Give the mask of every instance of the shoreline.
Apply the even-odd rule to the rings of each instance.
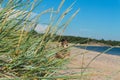
[[[77,44],[74,46],[94,46],[98,47],[96,46],[100,47],[98,46],[102,47],[100,46],[105,47],[115,47],[120,48],[120,46],[114,46],[102,44],[103,45],[99,44]]]
[[[72,47],[71,50],[71,57],[73,57],[67,65],[67,68],[71,68],[71,67],[74,69],[63,70],[62,72],[63,74],[68,73],[65,75],[71,75],[73,73],[79,73],[79,74],[81,73],[81,69],[79,68],[87,66],[92,59],[94,59],[87,68],[88,69],[84,72],[87,73],[85,76],[82,77],[86,79],[83,80],[108,80],[106,79],[111,80],[119,80],[120,78],[120,56],[114,55],[102,54],[96,58],[95,59],[93,58],[99,54],[101,53],[97,52],[96,52],[82,49],[74,47]],[[78,80],[80,79],[76,79],[74,80]],[[73,80],[75,79],[70,79]],[[79,69],[76,69],[77,68]]]
[[[77,49],[82,49],[96,52],[103,53],[110,55],[113,55],[120,56],[119,52],[120,52],[120,51],[117,52],[115,51],[114,53],[114,49],[120,49],[120,47],[118,46],[110,46],[104,45],[106,46],[96,45],[76,45],[73,47],[79,48]],[[87,47],[85,48],[90,47],[90,49],[88,48],[89,49],[80,48],[80,46],[83,47]],[[109,49],[112,48],[110,51],[104,52],[108,49]],[[94,48],[100,48],[100,50],[98,49],[98,52],[97,49],[95,50]],[[102,48],[105,50],[101,50]],[[91,48],[92,46],[93,48],[93,49]],[[106,49],[104,49],[104,48],[105,48]]]
[[[120,55],[107,53],[95,51],[93,50],[87,50],[88,51],[95,52],[101,54],[99,53],[104,54],[116,56],[120,56]],[[83,48],[74,47],[80,49],[81,49]],[[87,49],[83,49],[84,50],[85,50]],[[104,46],[103,45],[103,47],[104,47]],[[105,47],[106,47],[106,46],[105,45]],[[116,48],[117,48],[117,47],[116,46]]]

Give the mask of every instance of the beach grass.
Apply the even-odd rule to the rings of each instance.
[[[60,34],[64,32],[64,30],[75,16],[79,11],[79,8],[65,23],[61,24],[61,21],[65,18],[66,14],[70,12],[72,8],[73,4],[64,11],[60,16],[57,21],[53,21],[53,16],[57,15],[60,11],[61,8],[65,1],[66,0],[62,0],[59,6],[57,11],[55,11],[51,8],[47,10],[45,10],[34,17],[33,18],[29,17],[32,15],[32,11],[43,1],[41,0],[34,0],[33,2],[17,0],[9,0],[8,2],[4,3],[4,0],[2,0],[0,3],[3,7],[0,12],[0,58],[1,56],[0,65],[0,78],[3,79],[15,79],[22,80],[20,79],[28,80],[30,79],[35,80],[40,79],[47,80],[51,80],[59,78],[69,78],[66,76],[55,76],[55,74],[70,60],[68,59],[56,59],[55,56],[56,53],[61,51],[64,48],[60,48],[54,47],[52,48],[50,44],[53,43],[55,36],[54,34]],[[50,21],[46,30],[43,34],[38,36],[34,29],[38,23],[38,21],[41,17],[41,16],[45,14],[48,13],[52,14],[52,16],[50,16],[51,21]],[[25,29],[29,27],[30,29],[33,28],[30,32]],[[60,39],[59,37],[58,41]]]
[[[62,13],[61,14],[57,20],[58,21],[53,21],[56,20],[54,16],[58,15],[65,1],[66,0],[62,0],[57,10],[55,10],[52,8],[43,11],[31,18],[30,16],[34,13],[31,12],[41,3],[42,3],[42,0],[34,0],[33,2],[29,2],[29,0],[24,1],[18,0],[10,0],[6,3],[2,3],[5,1],[1,0],[0,5],[4,5],[2,9],[1,7],[0,14],[0,79],[3,80],[7,79],[22,80],[72,80],[76,79],[81,80],[89,80],[90,76],[93,75],[98,75],[95,73],[86,72],[92,62],[96,60],[96,58],[113,48],[113,47],[110,48],[102,53],[98,54],[91,59],[85,66],[84,63],[86,63],[86,51],[79,54],[73,56],[68,59],[68,58],[61,59],[55,58],[55,54],[65,49],[56,47],[52,47],[55,42],[53,42],[56,35],[57,34],[61,35],[72,20],[77,14],[79,12],[79,8],[65,23],[61,23],[69,12],[71,11],[74,4],[74,3],[70,6]],[[79,55],[81,55],[81,65],[78,69],[82,70],[81,71],[77,73],[68,73],[67,75],[63,74],[59,74],[62,70],[75,69],[77,68],[73,67],[69,68],[65,66],[69,63],[70,60]],[[45,32],[46,33],[39,34],[34,31],[38,22],[42,15],[46,14],[47,13],[51,14],[50,15],[50,22],[47,22],[48,26]],[[26,28],[32,29],[30,30],[32,31],[27,31]],[[58,41],[62,38],[60,37],[59,36]],[[73,45],[69,47],[73,47],[75,45]]]

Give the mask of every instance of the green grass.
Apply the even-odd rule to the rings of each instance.
[[[52,80],[58,78],[68,78],[64,76],[58,76],[58,77],[54,75],[60,70],[61,70],[60,67],[64,67],[65,65],[69,60],[67,59],[57,59],[55,58],[55,54],[63,49],[64,48],[50,48],[51,45],[49,44],[53,43],[55,36],[54,34],[61,34],[75,16],[79,11],[78,9],[65,23],[61,24],[62,20],[65,18],[66,14],[70,12],[72,8],[73,4],[64,11],[60,16],[57,21],[53,21],[54,16],[56,16],[59,12],[65,0],[62,0],[60,5],[59,6],[57,11],[55,11],[51,8],[42,12],[34,17],[35,18],[30,19],[30,15],[31,15],[33,10],[41,3],[41,0],[33,0],[35,1],[31,3],[22,1],[20,0],[9,0],[5,5],[3,9],[0,12],[0,57],[2,57],[0,61],[0,78],[7,79],[26,79],[35,79]],[[37,22],[41,17],[41,16],[47,13],[48,13],[53,14],[50,17],[51,22],[50,20],[48,27],[46,31],[43,35],[38,36],[34,31],[27,32],[25,29],[27,26],[31,26],[37,27],[35,26]],[[0,4],[3,4],[1,0]]]
[[[4,8],[0,11],[0,80],[12,79],[17,80],[38,80],[36,79],[43,80],[51,80],[62,79],[66,80],[73,79],[79,79],[83,80],[87,79],[87,74],[90,74],[85,72],[88,67],[97,57],[113,48],[114,47],[112,47],[104,52],[99,54],[96,56],[84,67],[84,57],[85,57],[84,53],[81,53],[82,57],[82,69],[80,73],[76,73],[76,74],[72,76],[68,75],[55,75],[61,70],[69,69],[64,66],[72,59],[59,59],[55,58],[55,54],[65,49],[61,48],[55,47],[50,46],[55,42],[52,41],[56,40],[56,36],[55,34],[61,35],[69,24],[79,11],[79,9],[67,20],[64,23],[62,22],[66,16],[72,9],[74,3],[69,6],[57,19],[56,17],[59,13],[65,1],[66,0],[62,0],[57,10],[56,11],[52,8],[50,8],[41,12],[33,18],[31,19],[30,17],[32,13],[32,11],[43,1],[41,0],[34,0],[32,3],[26,2],[19,0],[9,0],[6,4],[2,3],[2,0],[1,0],[0,4],[5,4]],[[32,26],[36,27],[36,25],[41,17],[45,14],[50,14],[50,21],[46,23],[48,23],[49,24],[47,29],[45,33],[40,35],[39,35],[33,30],[29,31],[31,32],[25,31],[26,26]],[[58,42],[61,38],[61,36],[58,36]]]

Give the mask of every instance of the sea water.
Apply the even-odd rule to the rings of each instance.
[[[80,48],[93,51],[102,52],[102,53],[109,49],[111,47],[105,46],[77,46],[75,47]],[[120,56],[120,48],[119,47],[115,47],[106,52],[107,54],[118,55]]]

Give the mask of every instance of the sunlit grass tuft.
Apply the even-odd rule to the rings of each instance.
[[[62,67],[70,60],[66,59],[57,59],[55,58],[55,54],[63,49],[64,48],[56,48],[58,47],[53,48],[47,47],[52,45],[50,44],[53,43],[55,36],[54,34],[58,34],[58,32],[63,32],[64,30],[75,16],[79,11],[78,9],[70,18],[69,18],[67,22],[63,23],[61,27],[58,27],[63,19],[65,18],[66,14],[70,12],[72,8],[72,6],[69,7],[66,11],[62,13],[57,22],[55,23],[52,21],[49,22],[48,28],[47,28],[45,33],[40,35],[39,35],[33,30],[29,31],[31,32],[25,30],[25,28],[29,26],[33,26],[35,28],[38,21],[41,16],[47,13],[54,15],[50,17],[51,19],[52,20],[53,16],[56,15],[58,14],[65,0],[62,0],[60,6],[59,6],[57,11],[54,11],[52,8],[44,11],[37,15],[33,18],[31,19],[30,17],[32,13],[32,12],[38,5],[38,3],[41,3],[41,0],[35,0],[32,2],[27,1],[29,0],[24,1],[18,0],[9,0],[4,6],[2,10],[0,12],[0,58],[1,56],[0,63],[0,78],[7,79],[35,79],[33,80],[42,79],[47,79],[52,80],[58,78],[68,78],[64,76],[62,76],[54,77],[56,73],[60,70],[60,67]],[[0,4],[2,4],[2,6],[4,2],[1,1]]]

